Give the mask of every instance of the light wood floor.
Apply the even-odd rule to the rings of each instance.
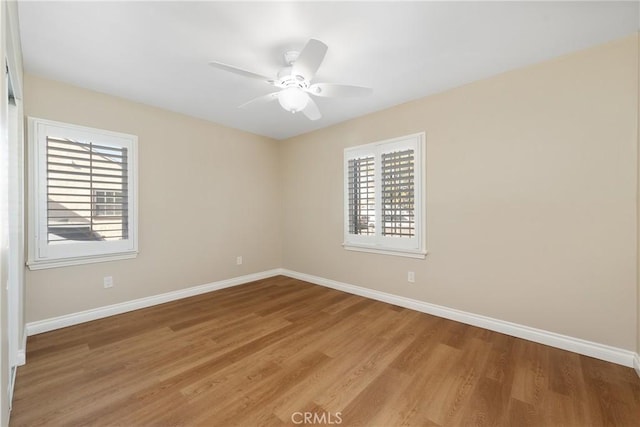
[[[293,425],[305,421],[347,426],[456,425],[560,426],[640,426],[640,380],[632,369],[310,284],[285,277],[277,277],[30,337],[27,348],[27,364],[18,370],[11,426],[105,425],[144,426],[151,425],[258,426]]]

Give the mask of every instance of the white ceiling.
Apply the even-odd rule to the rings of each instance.
[[[20,1],[19,14],[24,63],[26,72],[155,106],[278,139],[288,138],[506,71],[631,34],[639,28],[639,6],[637,1],[619,2],[323,2],[157,2],[147,1],[88,2]],[[214,59],[272,77],[282,65],[282,53],[287,50],[299,50],[309,38],[316,38],[327,44],[329,49],[314,81],[370,86],[375,90],[371,97],[344,99],[315,98],[324,118],[314,122],[302,115],[285,112],[276,103],[241,110],[237,106],[255,97],[274,91],[268,84],[212,68],[207,63]]]

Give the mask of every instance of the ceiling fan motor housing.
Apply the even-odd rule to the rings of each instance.
[[[293,66],[289,66],[281,69],[278,73],[278,86],[284,88],[293,87],[297,87],[301,89],[306,89],[310,86],[309,81],[305,80],[303,76],[293,74]]]

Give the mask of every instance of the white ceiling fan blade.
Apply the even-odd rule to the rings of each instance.
[[[374,90],[371,88],[356,86],[325,83],[318,83],[310,86],[307,90],[310,93],[316,96],[325,97],[359,97],[371,95]]]
[[[308,118],[313,121],[320,119],[322,116],[318,108],[316,103],[312,100],[310,97],[306,106],[302,111],[304,115]]]
[[[298,57],[292,66],[292,75],[299,76],[308,81],[312,80],[315,75],[325,56],[328,47],[321,41],[314,39],[310,39],[300,53]]]
[[[270,84],[273,84],[273,80],[268,77],[255,73],[233,66],[219,62],[213,61],[209,62],[212,67],[229,72],[247,77],[264,81]]]
[[[278,94],[281,92],[274,92],[269,94],[255,98],[251,100],[240,105],[238,108],[245,108],[249,106],[260,105],[265,104],[278,98]]]

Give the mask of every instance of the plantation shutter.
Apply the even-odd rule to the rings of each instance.
[[[371,235],[375,234],[375,161],[373,156],[357,158],[348,160],[348,204],[349,234]]]
[[[382,153],[381,160],[382,210],[382,236],[413,237],[415,233],[414,169],[415,155],[413,148],[400,151]]]
[[[47,242],[53,244],[66,241],[115,241],[128,239],[129,221],[128,196],[128,151],[127,147],[110,146],[47,136],[46,145]]]

